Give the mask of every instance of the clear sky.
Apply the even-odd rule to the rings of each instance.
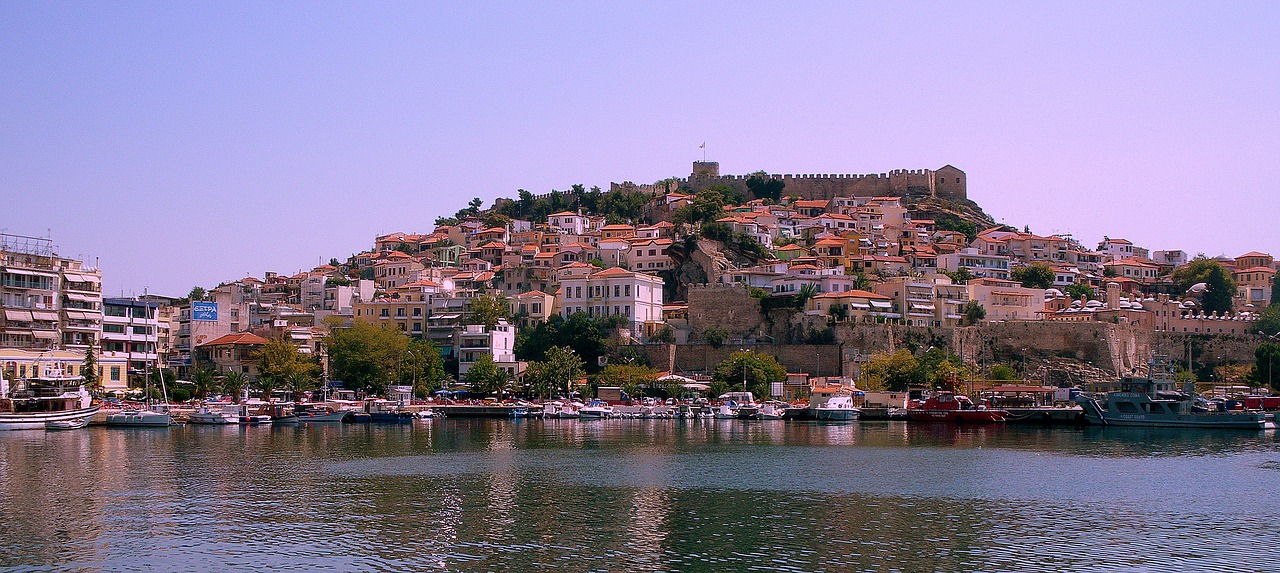
[[[390,3],[286,2],[3,2],[0,9],[0,227],[7,233],[51,236],[62,254],[100,261],[107,295],[149,292],[174,295],[269,270],[291,273],[371,247],[376,233],[430,230],[435,216],[456,212],[470,197],[495,197],[627,180],[644,183],[688,173],[703,144],[724,173],[853,173],[956,166],[968,172],[969,194],[997,219],[1038,233],[1071,232],[1087,243],[1118,235],[1150,248],[1235,255],[1258,249],[1279,255],[1280,174],[1270,175],[1280,149],[1280,2],[747,3],[736,2],[538,2]]]

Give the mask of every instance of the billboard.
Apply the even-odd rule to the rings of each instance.
[[[216,302],[192,302],[191,311],[191,319],[194,321],[218,321],[218,307]]]

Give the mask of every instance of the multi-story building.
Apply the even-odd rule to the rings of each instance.
[[[976,248],[966,248],[957,252],[937,255],[937,268],[942,271],[957,272],[962,269],[966,270],[972,276],[978,278],[985,278],[1008,279],[1010,275],[1010,260],[1007,256],[982,252]]]
[[[653,333],[662,323],[663,282],[660,278],[615,267],[580,277],[561,279],[561,289],[557,304],[563,316],[567,317],[576,312],[584,312],[593,317],[617,316],[622,318],[633,335],[647,336]]]
[[[142,375],[150,368],[159,367],[158,337],[160,329],[158,311],[159,303],[133,298],[108,298],[103,300],[103,313],[101,351],[102,356],[124,359],[128,365],[128,372],[132,375]]]
[[[0,234],[0,317],[0,347],[45,350],[65,349],[83,351],[97,346],[101,331],[102,314],[101,275],[97,269],[86,267],[78,260],[61,257],[55,253],[50,239]]]
[[[458,372],[460,379],[484,355],[490,355],[498,368],[506,371],[510,379],[515,379],[521,372],[514,353],[515,335],[515,327],[500,319],[494,327],[489,328],[484,325],[466,325],[460,328],[455,339],[454,353],[458,360]]]
[[[968,281],[968,298],[982,305],[986,312],[986,321],[1009,320],[1041,320],[1046,309],[1045,301],[1046,289],[1023,288],[1019,282],[987,278],[981,278]]]

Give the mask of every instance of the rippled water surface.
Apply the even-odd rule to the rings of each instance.
[[[717,571],[1268,571],[1280,565],[1280,451],[1274,432],[994,427],[960,428],[870,422],[848,425],[767,422],[643,420],[577,421],[436,420],[402,425],[237,428],[188,426],[164,429],[3,432],[0,440],[0,571]]]

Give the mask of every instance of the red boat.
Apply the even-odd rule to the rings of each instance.
[[[907,409],[907,416],[911,421],[932,422],[967,423],[990,423],[1005,422],[1009,412],[1004,410],[988,409],[984,406],[975,406],[967,396],[954,394],[949,392],[938,392],[917,406]]]

